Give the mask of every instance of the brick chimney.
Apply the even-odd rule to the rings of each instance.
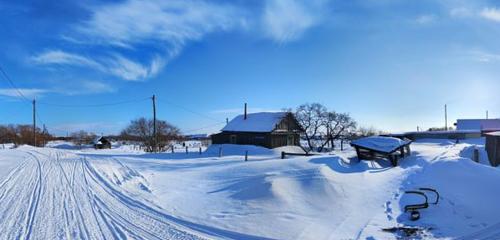
[[[247,103],[245,103],[244,106],[244,120],[248,119],[247,118]]]

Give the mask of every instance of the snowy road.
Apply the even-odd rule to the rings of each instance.
[[[0,180],[0,239],[125,239],[129,238],[138,239],[200,239],[190,231],[170,221],[165,214],[127,195],[115,185],[108,181],[83,157],[73,154],[67,154],[63,151],[27,149],[23,151],[24,158],[7,176]]]

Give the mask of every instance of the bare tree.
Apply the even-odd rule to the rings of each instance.
[[[308,144],[309,149],[311,150],[314,148],[314,144],[312,140],[316,139],[324,122],[324,118],[327,111],[326,107],[318,103],[314,103],[310,104],[308,103],[302,105],[298,107],[295,113],[295,116],[299,123],[304,129],[304,136]]]
[[[179,138],[180,134],[180,130],[176,127],[163,120],[156,120],[157,132],[157,139],[154,138],[153,133],[153,129],[154,123],[152,119],[140,118],[139,119],[133,120],[131,122],[121,133],[121,139],[140,141],[144,146],[146,152],[152,152],[157,150],[161,151],[165,150],[167,146],[171,141]]]
[[[33,129],[31,125],[16,125],[10,124],[12,125],[6,125],[0,126],[0,143],[14,143],[16,146],[24,144],[33,144]],[[37,139],[36,146],[43,146],[45,142],[53,138],[47,130],[41,131],[38,127],[36,130],[37,135]]]
[[[320,153],[329,142],[334,146],[334,141],[339,139],[347,135],[355,130],[357,125],[355,121],[346,113],[337,113],[333,111],[328,113],[324,114],[322,119],[322,123],[326,130],[326,138],[321,145],[318,150]]]
[[[379,135],[384,134],[384,132],[377,129],[373,127],[360,127],[358,130],[356,135],[359,137],[365,137]]]

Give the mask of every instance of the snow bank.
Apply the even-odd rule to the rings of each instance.
[[[297,153],[302,154],[306,153],[303,148],[302,148],[298,146],[285,146],[281,147],[275,148],[272,150],[275,151],[277,153],[281,154],[281,152],[293,153]]]
[[[219,149],[222,149],[222,154],[223,156],[234,155],[244,155],[247,150],[249,155],[272,155],[276,154],[273,150],[263,147],[252,145],[247,145],[225,144],[213,144],[208,147],[205,152],[207,154],[214,155],[218,155],[219,153]]]

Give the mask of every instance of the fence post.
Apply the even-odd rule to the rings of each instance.
[[[344,139],[341,139],[341,151],[345,150],[344,149],[343,147]]]
[[[473,161],[475,162],[479,162],[479,150],[476,148],[474,148],[473,155]]]
[[[245,153],[245,161],[248,161],[248,150],[246,150]]]
[[[172,145],[171,148],[171,152],[174,153],[174,145]]]
[[[219,147],[219,158],[223,157],[222,156],[222,147]]]
[[[186,154],[188,154],[188,146],[185,147]]]
[[[281,159],[285,159],[285,153],[283,150],[281,153]]]
[[[201,156],[202,152],[202,147],[199,147],[199,153]]]

